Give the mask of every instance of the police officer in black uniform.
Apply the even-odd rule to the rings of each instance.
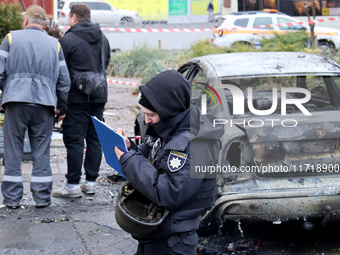
[[[190,255],[196,253],[198,237],[196,232],[199,226],[202,215],[213,205],[215,193],[216,182],[215,178],[205,178],[199,174],[195,176],[190,174],[190,163],[196,165],[211,165],[215,164],[211,150],[212,146],[219,145],[218,141],[223,133],[223,128],[214,128],[206,116],[201,115],[199,109],[190,104],[190,85],[183,75],[176,71],[171,70],[160,73],[154,77],[144,85],[140,86],[141,95],[139,102],[145,115],[145,122],[148,126],[146,142],[138,146],[127,140],[128,152],[124,153],[116,147],[115,151],[120,161],[124,175],[136,190],[156,204],[169,210],[169,214],[160,225],[148,234],[141,236],[131,235],[139,241],[137,255],[146,254],[181,254]],[[200,150],[190,153],[190,143],[193,151],[193,145]],[[116,131],[126,136],[122,129]]]

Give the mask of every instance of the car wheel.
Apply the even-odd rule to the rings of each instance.
[[[123,17],[120,21],[119,25],[127,25],[135,23],[134,22],[132,18],[130,17]]]
[[[333,43],[326,41],[319,41],[318,44],[318,48],[322,50],[322,51],[326,53],[330,53],[334,51],[335,47]]]

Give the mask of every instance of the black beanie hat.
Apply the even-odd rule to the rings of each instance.
[[[140,86],[141,96],[139,103],[150,110],[157,112],[160,117],[161,121],[167,120],[172,118],[190,107],[190,84],[182,74],[174,70],[168,70],[161,73],[155,76],[143,85]],[[150,104],[153,109],[150,109]],[[146,105],[149,103],[149,107]]]
[[[156,112],[155,108],[154,108],[148,100],[143,94],[141,91],[140,94],[139,104],[150,110],[154,112]]]

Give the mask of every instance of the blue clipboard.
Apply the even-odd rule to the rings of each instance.
[[[121,166],[117,157],[115,153],[114,148],[117,146],[121,151],[126,152],[128,151],[126,146],[125,137],[117,133],[110,127],[106,124],[94,116],[91,116],[92,120],[98,136],[107,164],[109,165],[120,174],[124,177],[126,178],[126,176],[122,173]]]

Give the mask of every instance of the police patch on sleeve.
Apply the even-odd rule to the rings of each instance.
[[[183,167],[185,163],[187,158],[187,154],[181,153],[177,151],[174,151],[172,150],[169,155],[167,162],[167,165],[169,169],[171,172],[175,172],[179,170]]]

